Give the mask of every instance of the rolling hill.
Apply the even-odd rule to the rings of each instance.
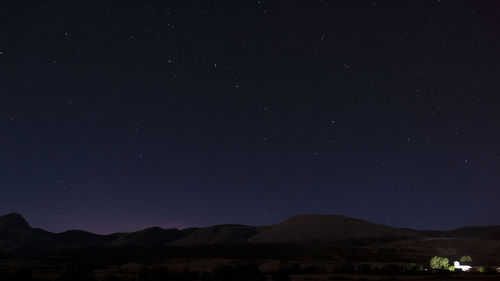
[[[474,227],[467,227],[449,231],[421,231],[392,227],[338,215],[302,215],[293,217],[275,225],[265,226],[253,226],[233,224],[225,224],[199,228],[177,229],[165,229],[154,227],[130,233],[116,233],[108,235],[101,235],[79,230],[71,230],[60,233],[54,233],[31,227],[20,214],[12,213],[0,217],[0,252],[7,253],[36,253],[77,249],[100,248],[124,248],[128,247],[143,248],[157,248],[167,246],[176,247],[202,245],[237,244],[260,245],[272,244],[319,245],[358,247],[375,246],[383,248],[389,247],[414,249],[428,245],[436,245],[436,241],[449,241],[440,239],[451,239],[453,246],[458,243],[475,245],[484,244],[492,240],[500,241],[500,226]]]
[[[180,239],[171,243],[170,245],[177,245],[181,246],[194,245],[214,244],[237,243],[242,243],[247,241],[251,237],[259,233],[258,232],[257,227],[253,226],[241,225],[217,225],[209,227],[200,228]]]
[[[247,240],[251,243],[324,243],[356,241],[363,243],[373,241],[392,241],[413,238],[419,238],[424,237],[420,232],[413,230],[397,228],[371,223],[362,220],[336,215],[300,215],[288,219],[283,222],[273,226]]]

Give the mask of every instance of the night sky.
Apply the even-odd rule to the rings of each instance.
[[[469,225],[500,224],[500,1],[321,1],[317,0],[261,1],[28,1],[8,0],[0,2],[0,213],[19,212],[34,226],[57,232],[75,228],[101,233],[136,230],[154,225],[180,228],[226,223],[262,225],[277,223],[293,215],[316,213],[339,214],[395,226],[423,229],[449,229]]]

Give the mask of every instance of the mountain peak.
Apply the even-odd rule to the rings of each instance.
[[[357,219],[339,215],[329,215],[312,214],[308,215],[300,215],[292,217],[276,225],[270,227],[264,231],[252,237],[248,241],[251,243],[295,243],[299,242],[328,243],[343,241],[371,241],[388,239],[392,237],[403,238],[410,238],[422,236],[418,232],[411,230],[407,230],[371,223]]]
[[[0,229],[8,229],[17,228],[15,229],[24,228],[30,228],[29,224],[26,221],[23,216],[17,213],[8,213],[8,214],[1,216],[0,217]]]

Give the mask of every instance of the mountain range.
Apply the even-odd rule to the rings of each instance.
[[[500,226],[466,227],[449,231],[437,231],[429,230],[423,231],[392,227],[338,215],[303,215],[295,216],[275,225],[265,226],[254,226],[234,224],[227,224],[205,227],[182,229],[163,229],[159,227],[154,227],[130,233],[116,233],[108,235],[100,235],[80,230],[71,230],[60,233],[53,233],[37,228],[32,228],[20,214],[10,213],[0,217],[0,252],[46,252],[50,251],[108,247],[114,248],[129,247],[193,246],[198,245],[243,244],[294,244],[359,245],[367,246],[377,244],[403,243],[400,241],[420,241],[432,239],[453,239],[500,240]]]

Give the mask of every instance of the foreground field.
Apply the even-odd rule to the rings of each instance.
[[[366,280],[364,281],[374,280],[372,281],[381,280],[379,281],[387,280],[416,281],[425,280],[429,281],[433,280],[446,281],[495,281],[500,280],[500,276],[494,275],[463,274],[453,274],[445,276],[441,275],[429,275],[423,276],[417,275],[413,276],[409,275],[388,275],[384,276],[378,275],[367,275],[345,274],[304,274],[300,275],[290,275],[292,281],[333,281],[337,280],[354,281],[359,281]]]
[[[276,259],[232,259],[210,258],[173,258],[167,259],[148,260],[147,262],[132,262],[90,266],[80,263],[76,266],[65,263],[60,263],[50,259],[8,259],[0,260],[0,271],[5,270],[12,272],[28,269],[33,279],[5,279],[29,281],[27,280],[46,281],[52,280],[63,281],[70,280],[74,281],[72,276],[89,276],[88,279],[77,279],[88,281],[106,280],[125,281],[160,280],[237,281],[262,281],[266,280],[283,281],[309,281],[344,280],[349,281],[374,280],[406,280],[410,281],[427,280],[460,280],[465,281],[480,280],[489,281],[500,280],[500,274],[458,273],[432,273],[428,271],[411,273],[398,271],[405,264],[383,263],[353,263],[337,262],[329,260],[305,259],[284,260]],[[148,271],[156,276],[164,276],[159,279],[150,279],[145,277]],[[230,273],[240,277],[234,279],[227,275],[228,269]],[[277,279],[277,273],[282,273],[281,277],[286,279]],[[250,275],[241,280],[241,275]],[[220,279],[221,272],[224,277]]]

